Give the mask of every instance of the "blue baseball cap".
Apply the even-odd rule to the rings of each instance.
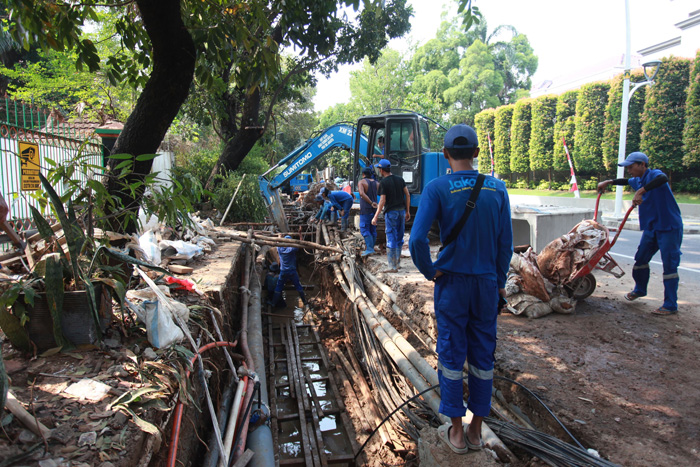
[[[382,159],[374,166],[378,168],[386,169],[390,168],[391,164],[389,160],[385,159]]]
[[[642,162],[647,166],[649,161],[647,155],[641,152],[631,152],[624,161],[617,165],[621,167],[626,167],[638,162]]]
[[[292,239],[293,238],[289,235],[285,235],[284,238],[288,239]]]
[[[320,197],[321,196],[326,193],[328,192],[328,188],[326,187],[322,187],[319,192]]]
[[[362,173],[364,174],[371,175],[374,171],[374,170],[371,166],[367,166],[362,169]]]
[[[444,140],[444,147],[448,149],[453,149],[478,148],[478,139],[475,130],[471,127],[465,124],[457,124],[450,128],[445,135]]]
[[[320,195],[320,194],[315,197],[316,202],[317,201],[322,201],[324,200],[322,195]]]

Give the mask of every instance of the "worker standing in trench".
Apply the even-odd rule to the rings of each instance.
[[[280,272],[277,283],[271,303],[276,305],[280,301],[283,289],[287,282],[292,282],[300,297],[304,305],[308,307],[309,304],[299,278],[297,271],[297,254],[298,248],[294,247],[277,247],[277,251],[279,255],[280,263]],[[284,237],[291,240],[291,236],[287,235]]]
[[[438,373],[441,395],[440,413],[450,418],[451,422],[438,428],[439,438],[455,453],[462,454],[482,448],[481,427],[484,417],[490,412],[498,313],[503,304],[499,297],[505,297],[505,283],[513,250],[510,206],[505,184],[491,176],[479,175],[473,166],[473,159],[479,155],[478,139],[474,129],[464,124],[452,126],[445,135],[443,153],[453,171],[428,183],[423,193],[410,235],[409,246],[414,264],[427,279],[435,282],[434,303],[438,332],[437,346],[438,360]],[[438,221],[443,245],[435,262],[431,260],[428,233],[434,220]],[[471,423],[463,427],[462,418],[465,414],[462,374],[465,358],[468,363],[468,379],[469,393],[467,408],[474,414]]]
[[[624,179],[606,180],[598,184],[598,191],[603,192],[608,185],[630,185],[635,191],[632,204],[639,206],[639,222],[643,233],[635,256],[632,274],[635,284],[634,290],[626,294],[625,298],[630,301],[646,296],[650,274],[649,263],[657,251],[661,252],[663,268],[664,301],[662,306],[651,313],[663,316],[677,314],[677,295],[679,280],[678,269],[680,262],[683,226],[680,209],[668,184],[668,177],[658,169],[649,169],[647,155],[641,152],[633,152],[628,155],[625,161],[617,165],[626,168],[632,178]]]
[[[366,250],[360,255],[364,257],[375,253],[374,246],[376,242],[377,234],[377,227],[371,223],[377,206],[378,182],[372,178],[374,174],[374,169],[370,166],[362,169],[363,178],[359,181],[358,186],[360,198],[360,231],[365,241]]]

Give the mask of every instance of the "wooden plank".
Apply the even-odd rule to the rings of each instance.
[[[268,323],[268,362],[271,362],[270,377],[269,387],[273,389],[269,391],[270,409],[271,418],[270,423],[271,432],[273,440],[273,446],[279,446],[279,433],[277,407],[277,390],[275,386],[276,370],[276,364],[273,362],[275,354],[274,331],[272,323]],[[274,457],[276,466],[279,465],[279,449],[274,449]]]
[[[302,448],[304,453],[304,457],[307,466],[314,466],[314,459],[310,437],[307,428],[304,403],[303,402],[305,393],[301,386],[301,379],[299,375],[295,354],[290,356],[291,366],[291,372],[292,382],[294,383],[297,396],[296,398],[300,422],[300,429],[302,437]],[[291,325],[288,320],[285,324],[287,335],[287,340],[290,344],[290,350],[294,349],[293,342],[293,334]]]
[[[308,386],[310,394],[316,410],[315,410],[318,417],[324,417],[324,412],[322,408],[317,394],[309,373],[308,369],[304,368],[303,370],[305,378],[306,385]]]
[[[351,400],[352,404],[356,406],[359,413],[357,414],[362,426],[362,430],[366,433],[370,433],[372,429],[369,424],[361,405],[352,385],[343,371],[339,363],[336,363],[335,367],[336,371],[342,382],[346,393],[346,397]],[[337,357],[333,359],[337,361]]]
[[[280,326],[281,339],[283,344],[285,345],[285,359],[287,371],[287,381],[293,383],[292,379],[294,374],[292,361],[291,348],[288,340],[286,337],[286,327],[284,328]],[[291,383],[290,388],[290,397],[296,398],[296,385]]]
[[[300,396],[302,399],[304,410],[308,412],[311,408],[309,400],[306,392],[301,384],[303,381],[303,368],[302,362],[306,359],[301,359],[300,356],[299,341],[296,326],[292,325],[290,326],[292,333],[292,338],[290,339],[290,343],[293,342],[293,355],[296,360],[297,376],[296,381],[300,383],[301,389]]]

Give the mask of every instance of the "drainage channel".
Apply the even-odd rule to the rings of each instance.
[[[267,366],[269,370],[269,391],[272,433],[278,465],[297,466],[354,465],[354,432],[333,374],[329,371],[331,367],[316,325],[311,317],[312,313],[304,313],[303,309],[293,306],[301,302],[296,291],[286,290],[287,307],[281,309],[268,307],[266,332]]]

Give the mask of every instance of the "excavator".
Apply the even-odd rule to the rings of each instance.
[[[429,122],[433,122],[446,132],[443,126],[431,119],[415,112],[402,112],[400,113],[386,113],[361,117],[355,125],[348,123],[338,123],[329,127],[307,140],[258,178],[261,193],[273,221],[282,232],[289,231],[280,196],[280,188],[310,165],[334,149],[350,151],[353,158],[353,187],[357,187],[363,168],[382,158],[390,160],[392,173],[401,176],[405,181],[411,197],[411,207],[417,208],[423,188],[428,183],[436,177],[449,173],[450,168],[441,152],[431,151]],[[281,172],[270,179],[268,175],[281,168]],[[384,147],[380,148],[380,137],[384,142]],[[355,194],[357,200],[360,196]]]

